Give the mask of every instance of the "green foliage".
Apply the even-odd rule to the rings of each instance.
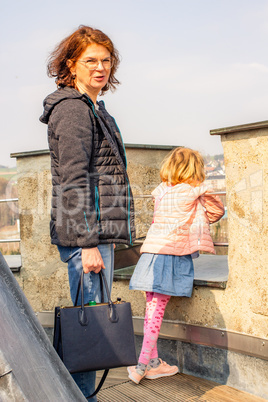
[[[224,155],[222,154],[216,154],[218,155],[214,155],[214,159],[218,161],[223,161],[224,159]]]
[[[12,251],[7,250],[6,246],[5,248],[1,248],[0,246],[0,251],[2,254],[3,255],[18,255],[22,254],[20,252],[19,245],[18,248],[15,250],[10,250]]]
[[[5,198],[6,188],[8,184],[8,182],[5,178],[1,177],[0,178],[0,196],[1,198]]]

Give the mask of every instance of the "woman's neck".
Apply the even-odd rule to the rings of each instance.
[[[89,89],[80,84],[76,84],[77,90],[81,93],[83,94],[86,93],[96,106],[96,104],[98,94],[98,92],[87,90]]]

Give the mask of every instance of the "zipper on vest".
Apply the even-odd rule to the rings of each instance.
[[[97,186],[95,186],[95,210],[98,223],[100,220],[100,214],[99,199],[99,194]]]
[[[98,233],[100,236],[100,214],[99,199],[99,195],[98,188],[99,187],[95,186],[95,208],[97,223],[98,229]]]
[[[130,198],[131,200],[130,195],[130,187],[129,183],[128,178],[126,178],[127,182],[128,194],[128,230],[129,234],[130,244],[133,245],[132,240],[131,230],[130,217]]]
[[[86,213],[84,210],[84,217],[87,229],[88,232],[90,232],[90,231],[87,219]]]

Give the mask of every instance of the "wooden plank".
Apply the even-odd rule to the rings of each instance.
[[[121,391],[121,393],[127,401],[129,400],[132,401],[138,401],[155,402],[157,401],[162,402],[161,400],[157,391],[146,390],[146,389],[141,382],[139,385],[133,383],[133,382],[129,381],[128,383],[125,383],[116,387],[117,389]],[[111,388],[107,388],[104,392],[109,392]],[[121,402],[122,399],[118,399],[118,400],[113,402]],[[99,402],[102,402],[101,398],[99,398]],[[126,399],[127,397],[130,399]],[[108,402],[112,402],[111,400]]]
[[[128,375],[126,367],[110,370],[106,381],[102,389],[98,395],[98,402],[129,402],[134,401],[138,402],[142,401],[155,402],[192,402],[196,401],[217,402],[235,402],[239,400],[246,402],[264,402],[264,399],[247,393],[225,385],[221,385],[215,382],[192,376],[183,374],[179,374],[169,377],[161,378],[153,380],[144,379],[137,385],[128,380]],[[102,372],[97,372],[97,379],[101,376]]]
[[[186,377],[180,374],[170,377],[162,378],[154,380],[145,380],[145,384],[147,388],[151,390],[156,389],[159,395],[163,399],[168,397],[167,401],[172,401],[177,402],[178,400],[187,401],[195,400],[197,397],[201,397],[207,389],[204,385],[199,383],[189,382]]]
[[[122,368],[118,368],[110,370],[108,375],[106,379],[102,388],[103,389],[125,382],[129,381],[127,369],[126,367],[120,367]],[[98,383],[98,382],[102,376],[104,371],[98,371],[96,376],[97,380],[96,383]]]
[[[238,390],[232,387],[225,385],[221,385],[215,382],[197,377],[192,376],[183,374],[181,374],[182,378],[184,375],[188,384],[195,384],[194,386],[200,385],[206,391],[205,395],[216,399],[220,397],[223,398],[228,398],[221,400],[232,401],[242,400],[245,401],[251,401],[262,402],[266,400],[259,397],[248,393],[243,391]],[[203,399],[206,400],[208,399]]]

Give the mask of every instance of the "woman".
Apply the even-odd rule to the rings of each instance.
[[[78,284],[82,268],[86,274],[85,279],[85,304],[91,300],[100,301],[100,285],[98,273],[103,269],[111,290],[113,277],[114,243],[131,244],[135,239],[133,199],[126,170],[126,160],[124,147],[120,132],[114,120],[106,110],[103,101],[98,102],[97,97],[120,83],[114,76],[120,62],[118,53],[109,37],[99,30],[81,25],[75,32],[63,40],[50,55],[48,66],[48,75],[55,78],[58,89],[44,100],[44,112],[40,119],[43,123],[48,124],[48,139],[51,157],[52,185],[52,206],[50,230],[52,243],[58,246],[62,261],[67,262],[71,297],[74,303]],[[85,396],[91,395],[95,388],[95,372],[73,374],[73,377]]]

